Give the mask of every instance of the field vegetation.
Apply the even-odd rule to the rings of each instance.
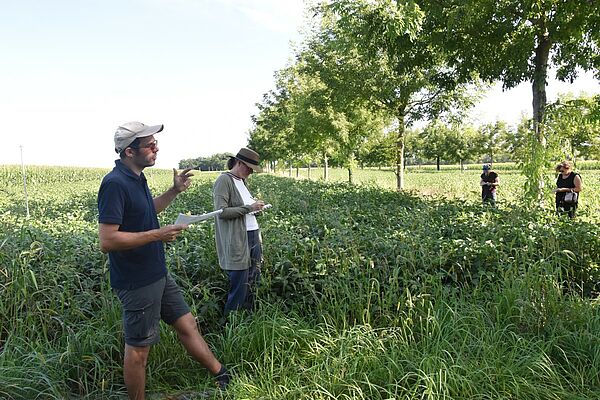
[[[464,170],[407,169],[405,192],[396,192],[393,171],[356,170],[357,185],[346,184],[346,170],[332,170],[331,182],[320,181],[314,168],[314,181],[263,174],[251,177],[252,192],[274,205],[260,217],[265,257],[259,309],[252,315],[234,314],[225,327],[219,324],[227,283],[216,262],[213,223],[197,224],[167,247],[167,264],[181,286],[211,347],[235,374],[228,392],[210,392],[213,398],[271,399],[600,399],[600,311],[597,297],[600,279],[599,170],[583,171],[584,190],[577,218],[573,222],[552,213],[552,197],[546,196],[547,208],[526,209],[520,201],[524,177],[512,169],[501,170],[498,208],[480,206],[477,167]],[[120,307],[108,284],[108,259],[98,250],[96,194],[105,169],[29,167],[28,171],[30,219],[25,218],[20,168],[3,165],[0,170],[0,399],[120,399],[124,397]],[[187,356],[168,327],[163,327],[161,342],[152,349],[148,367],[148,390],[154,394],[213,389],[212,379]],[[212,210],[211,187],[217,173],[196,173],[193,186],[160,215],[161,224],[169,224],[179,212],[201,213]],[[156,194],[169,187],[172,171],[148,169],[150,189]]]

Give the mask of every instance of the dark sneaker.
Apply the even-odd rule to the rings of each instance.
[[[222,366],[220,370],[215,377],[217,387],[221,390],[226,390],[227,387],[230,382],[231,378],[229,372],[225,366]]]

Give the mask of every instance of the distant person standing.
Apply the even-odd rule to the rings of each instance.
[[[262,169],[259,164],[259,155],[253,150],[243,147],[236,155],[228,160],[227,167],[229,171],[222,174],[216,179],[213,189],[214,210],[224,210],[216,219],[215,230],[216,247],[220,266],[227,274],[229,279],[229,290],[224,310],[225,317],[232,311],[241,309],[252,310],[254,303],[254,291],[260,280],[260,268],[262,261],[262,241],[257,219],[254,213],[262,210],[265,204],[262,200],[254,199],[248,188],[246,180],[255,171],[261,173]]]
[[[141,400],[145,399],[146,368],[150,347],[160,340],[160,319],[172,326],[189,354],[213,374],[220,388],[225,388],[230,378],[227,370],[215,357],[200,333],[180,288],[168,272],[166,266],[164,243],[174,241],[187,225],[173,225],[160,227],[156,214],[166,208],[178,194],[188,189],[191,182],[189,168],[179,173],[173,168],[173,186],[160,196],[152,198],[143,170],[154,165],[159,149],[154,135],[163,130],[163,125],[148,126],[138,122],[129,122],[118,127],[114,137],[115,150],[120,156],[113,170],[103,178],[98,195],[99,225],[99,238],[101,251],[109,254],[111,286],[122,304],[125,344],[123,373],[126,388],[130,399]]]
[[[582,182],[581,177],[579,174],[572,171],[572,163],[569,161],[564,161],[556,166],[556,172],[559,172],[557,179],[555,192],[556,208],[558,214],[568,214],[569,218],[574,218],[576,210],[578,206],[578,200],[579,194],[582,188]]]
[[[491,166],[488,164],[483,164],[483,172],[480,177],[480,185],[482,188],[482,200],[484,204],[487,203],[494,205],[496,204],[497,196],[497,187],[499,184],[499,178],[497,173],[491,170]]]

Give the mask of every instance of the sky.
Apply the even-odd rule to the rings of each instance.
[[[246,144],[253,114],[264,93],[274,88],[274,73],[286,66],[293,54],[292,45],[301,39],[299,32],[303,23],[304,6],[301,0],[3,0],[0,18],[0,114],[2,145],[0,149],[0,164],[20,164],[22,155],[25,164],[94,167],[111,167],[115,159],[113,136],[118,125],[130,121],[140,121],[149,125],[164,124],[165,130],[156,136],[160,147],[156,168],[176,168],[179,160],[225,152],[233,153]],[[531,115],[531,89],[527,83],[507,92],[495,87],[473,112],[474,122],[481,123],[502,119],[514,124],[523,113]],[[600,84],[589,74],[570,85],[550,81],[547,98],[552,101],[558,93],[600,93]]]

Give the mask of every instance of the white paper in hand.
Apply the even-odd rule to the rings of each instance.
[[[176,220],[173,224],[184,224],[188,225],[194,223],[201,222],[214,217],[220,214],[224,210],[218,210],[211,212],[200,215],[189,215],[180,213]]]
[[[272,207],[272,205],[270,204],[265,204],[261,210],[255,211],[248,213],[251,215],[253,215],[266,210]]]

